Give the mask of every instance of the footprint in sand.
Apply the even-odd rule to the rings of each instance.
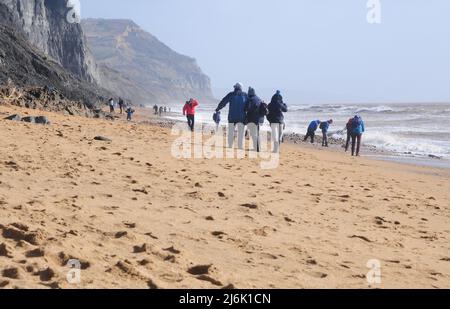
[[[127,222],[123,222],[123,223],[125,226],[126,227],[130,229],[135,229],[137,227],[136,223]]]
[[[246,204],[241,204],[240,206],[245,208],[252,209],[258,209],[258,205],[254,203],[244,203]]]
[[[176,249],[172,246],[173,247],[170,247],[162,250],[164,251],[171,252],[169,253],[175,254],[179,254],[182,252]]]
[[[128,235],[128,232],[124,231],[120,231],[118,232],[113,236],[117,239],[122,238]]]
[[[308,275],[315,278],[323,279],[329,276],[328,275],[328,274],[321,272],[307,272]]]
[[[7,267],[9,268],[5,268],[2,272],[2,276],[5,278],[14,279],[21,279],[22,277],[19,268],[15,267]]]
[[[147,244],[144,244],[140,246],[138,245],[133,247],[133,253],[140,254],[138,253],[143,253],[147,252]]]
[[[215,232],[210,233],[214,236],[220,239],[223,239],[224,237],[224,236],[228,235],[224,232],[220,231],[213,231]]]
[[[44,257],[45,255],[45,251],[43,249],[37,248],[38,249],[31,250],[25,253],[25,256],[28,258],[35,258]]]
[[[192,275],[208,275],[210,270],[213,265],[211,264],[207,265],[197,265],[189,268],[187,272]]]
[[[14,257],[11,255],[11,250],[5,243],[1,243],[3,244],[0,244],[0,257],[5,257],[10,258]]]

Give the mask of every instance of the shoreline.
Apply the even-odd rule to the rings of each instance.
[[[388,161],[403,164],[437,168],[450,169],[450,160],[444,158],[431,155],[425,156],[414,155],[410,153],[403,153],[380,149],[375,146],[364,144],[364,138],[361,147],[362,156],[375,160],[382,161]],[[311,147],[315,149],[322,149],[327,150],[327,148],[321,147],[322,137],[320,131],[316,136],[316,140],[313,146],[308,142],[304,142],[303,139],[304,135],[300,133],[290,132],[288,130],[285,134],[285,143],[301,146]],[[181,115],[173,111],[170,116],[150,117],[149,124],[157,125],[163,127],[173,126],[176,123],[184,123],[184,121],[176,119]],[[328,149],[332,151],[345,153],[343,148],[346,141],[345,140],[329,137],[329,145]],[[150,107],[143,107],[144,111]],[[226,126],[226,124],[221,124],[221,126]],[[350,156],[352,154],[346,153]],[[200,123],[203,125],[206,123]]]

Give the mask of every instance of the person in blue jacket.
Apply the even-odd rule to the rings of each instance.
[[[233,148],[235,131],[235,127],[238,126],[238,145],[239,149],[243,150],[244,146],[244,138],[245,130],[246,114],[245,109],[248,99],[248,95],[242,90],[244,86],[240,83],[237,83],[234,87],[234,91],[225,96],[218,106],[216,112],[220,111],[224,108],[229,104],[229,108],[228,121],[229,124],[228,129],[228,144],[229,148]]]
[[[283,141],[283,137],[285,126],[284,113],[288,112],[288,106],[284,103],[283,98],[280,91],[278,90],[272,98],[270,103],[268,106],[268,111],[267,120],[269,121],[272,131],[271,135],[274,145],[273,153],[278,153],[280,149],[280,145]]]
[[[361,146],[362,136],[365,131],[365,125],[363,120],[360,116],[356,115],[353,119],[350,124],[350,134],[352,142],[352,156],[355,156],[355,150],[356,152],[356,156],[360,156],[360,150]]]
[[[253,144],[253,151],[260,152],[260,125],[264,123],[264,114],[262,111],[264,106],[262,100],[256,95],[256,91],[251,86],[248,91],[248,100],[245,107],[245,111],[247,115],[246,121],[248,129],[252,138]]]
[[[320,124],[320,128],[322,132],[323,136],[322,147],[328,147],[328,131],[331,124],[333,124],[333,120],[331,119],[329,120]]]
[[[306,142],[308,138],[311,138],[311,143],[314,143],[315,135],[315,133],[319,127],[321,123],[321,121],[319,120],[314,120],[316,121],[312,121],[308,127],[307,133],[305,136],[304,141]]]

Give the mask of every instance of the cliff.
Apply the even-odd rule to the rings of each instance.
[[[92,83],[83,80],[68,71],[60,65],[60,63],[49,57],[38,48],[31,44],[29,40],[29,35],[22,31],[21,20],[1,0],[0,5],[0,85],[9,85],[20,88],[39,87],[44,87],[49,86],[56,89],[65,98],[75,101],[81,102],[91,109],[97,106],[102,102],[105,102],[110,94],[105,90]],[[52,104],[61,104],[62,100],[57,100]]]
[[[100,78],[92,56],[86,47],[85,39],[81,27],[79,23],[70,23],[67,17],[70,10],[70,5],[68,0],[0,0],[9,10],[17,25],[23,32],[29,43],[60,64],[67,70],[83,80],[90,82],[94,82]]]
[[[155,37],[142,29],[132,21],[122,20],[86,19],[82,21],[82,27],[86,36],[89,48],[92,52],[97,63],[101,65],[100,84],[108,89],[114,89],[118,94],[131,99],[136,103],[143,104],[164,103],[176,101],[181,102],[191,97],[195,97],[204,100],[213,100],[209,78],[201,70],[194,59],[177,53],[161,42]]]

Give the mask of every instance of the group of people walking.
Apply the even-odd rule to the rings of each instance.
[[[154,113],[154,115],[161,116],[162,116],[163,113],[171,112],[171,108],[168,108],[163,106],[159,106],[155,104],[153,107]]]
[[[226,95],[221,101],[215,111],[213,119],[218,129],[221,119],[221,111],[229,104],[228,123],[228,146],[233,149],[235,138],[235,133],[237,128],[237,145],[239,149],[244,149],[244,143],[246,125],[253,142],[253,151],[260,151],[260,128],[266,118],[272,126],[272,138],[274,145],[273,152],[279,152],[280,145],[283,141],[283,133],[285,128],[284,119],[284,113],[288,111],[287,105],[283,101],[280,90],[273,96],[270,103],[266,104],[257,94],[255,89],[250,87],[247,92],[243,92],[243,86],[240,82],[233,86],[234,90]],[[183,113],[187,118],[189,127],[193,132],[195,123],[195,112],[199,104],[197,100],[191,99],[184,104]]]
[[[272,98],[270,103],[266,104],[256,93],[255,89],[250,87],[247,93],[243,91],[243,86],[240,82],[234,85],[234,90],[226,95],[221,101],[215,111],[213,118],[218,130],[221,119],[221,111],[229,104],[228,123],[228,147],[233,148],[237,130],[237,145],[239,149],[243,149],[246,127],[251,137],[253,144],[253,151],[260,151],[260,129],[266,118],[270,124],[271,130],[271,136],[273,144],[273,152],[278,153],[283,142],[284,131],[286,126],[284,119],[284,113],[288,112],[288,107],[284,102],[280,91],[276,91]],[[355,117],[349,119],[346,125],[347,137],[345,148],[346,153],[348,151],[351,143],[352,156],[359,156],[361,147],[362,135],[365,131],[365,126],[364,122],[360,116],[356,115]],[[328,137],[330,126],[334,123],[333,119],[326,121],[314,120],[309,125],[304,139],[305,143],[309,138],[314,144],[317,129],[322,131],[322,147],[328,147]],[[187,118],[188,125],[190,130],[194,132],[196,108],[200,105],[197,100],[192,98],[183,106],[183,113]]]
[[[109,101],[109,105],[110,113],[113,114],[115,113],[115,108],[118,106],[120,110],[120,114],[126,113],[127,115],[127,120],[130,121],[132,120],[132,117],[135,112],[136,111],[132,108],[131,104],[127,103],[121,98],[119,98],[117,104],[116,103],[114,99],[115,98],[110,98]]]

